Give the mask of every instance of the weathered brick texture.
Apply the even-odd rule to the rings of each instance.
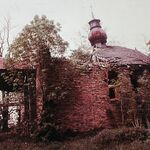
[[[90,130],[97,128],[111,128],[110,124],[109,119],[107,115],[106,110],[110,108],[110,105],[108,101],[108,84],[104,81],[107,77],[107,70],[103,70],[95,67],[92,71],[86,73],[82,73],[73,80],[74,90],[73,88],[72,94],[69,99],[60,103],[59,104],[56,109],[56,117],[57,122],[60,127],[60,129],[64,131],[68,129],[69,129],[73,131],[77,131],[82,132]]]

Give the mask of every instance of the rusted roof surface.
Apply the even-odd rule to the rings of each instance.
[[[111,63],[116,63],[121,65],[132,64],[150,64],[150,58],[144,54],[138,51],[139,50],[134,50],[123,47],[117,46],[105,46],[107,47],[99,48],[95,51],[93,52],[93,56],[98,57],[96,58],[100,60],[99,61],[103,60],[107,61]]]

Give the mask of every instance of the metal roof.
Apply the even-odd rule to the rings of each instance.
[[[106,47],[98,48],[94,51],[92,55],[96,57],[98,57],[96,58],[100,60],[99,61],[103,60],[107,61],[111,63],[116,63],[121,65],[132,64],[150,64],[150,58],[146,55],[142,53],[137,50],[135,50],[123,47],[117,46],[104,46]]]

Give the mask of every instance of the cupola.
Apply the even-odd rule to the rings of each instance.
[[[101,47],[101,46],[106,44],[107,40],[107,36],[104,30],[101,28],[100,21],[99,19],[94,19],[89,22],[90,28],[90,30],[88,38],[90,42],[93,47]]]

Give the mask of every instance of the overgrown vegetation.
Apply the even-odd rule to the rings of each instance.
[[[0,136],[1,145],[0,149],[10,150],[10,147],[15,150],[19,149],[22,150],[26,149],[33,150],[45,150],[49,149],[56,150],[58,149],[63,150],[70,150],[68,149],[75,150],[97,150],[101,149],[124,150],[128,149],[129,150],[140,150],[144,149],[148,150],[150,147],[149,130],[136,128],[122,128],[120,129],[104,130],[100,132],[93,136],[89,135],[87,135],[83,137],[79,137],[79,136],[67,139],[60,142],[58,141],[52,141],[48,143],[40,143],[42,142],[37,143],[30,140],[17,139],[13,138],[10,136],[4,136],[3,134],[3,138],[2,140]]]
[[[6,65],[7,69],[11,69],[13,73],[14,69],[14,67],[30,69],[36,69],[37,75],[37,79],[39,83],[38,91],[41,95],[36,94],[37,98],[39,95],[43,101],[43,110],[42,123],[41,123],[44,127],[48,124],[53,127],[55,127],[55,125],[53,119],[52,109],[50,108],[53,108],[53,101],[57,98],[55,98],[50,95],[54,95],[54,89],[58,88],[56,87],[52,84],[53,82],[53,77],[55,77],[55,73],[53,72],[56,65],[52,59],[54,56],[59,58],[61,60],[66,49],[68,45],[69,44],[65,41],[63,39],[59,34],[60,30],[61,29],[60,24],[55,24],[53,20],[48,20],[44,15],[40,17],[37,14],[32,21],[31,20],[30,24],[26,25],[22,31],[9,47],[9,53],[7,54]],[[10,73],[8,77],[4,76],[9,80],[10,79],[9,83],[15,85],[17,85],[12,88],[19,87],[21,83],[22,84],[18,78],[15,78],[16,81],[14,83],[14,79],[9,77]],[[50,117],[49,121],[46,119],[48,115]]]
[[[73,91],[73,79],[80,71],[82,72],[86,70],[91,59],[91,55],[89,51],[83,51],[84,47],[80,47],[72,53],[70,60],[65,59],[63,55],[68,45],[59,34],[60,28],[59,24],[55,25],[53,21],[48,20],[46,16],[38,17],[40,16],[35,16],[31,23],[26,26],[19,35],[9,47],[9,52],[7,56],[6,67],[13,69],[13,66],[25,67],[37,70],[37,79],[39,82],[39,90],[36,96],[40,93],[43,101],[43,108],[41,121],[39,122],[38,126],[33,126],[30,135],[35,138],[47,142],[56,139],[60,139],[59,135],[63,140],[63,135],[58,133],[59,125],[55,124],[55,107],[61,101],[69,100],[69,96]],[[150,85],[149,87],[150,80],[150,76],[144,72],[142,76],[138,77],[138,85],[135,89],[130,80],[131,71],[121,70],[118,74],[117,80],[112,82],[115,89],[120,95],[119,100],[120,104],[119,106],[121,117],[122,126],[135,127],[140,127],[140,129],[132,128],[128,128],[113,130],[104,130],[94,137],[85,137],[85,139],[75,139],[61,143],[52,143],[48,145],[42,142],[41,146],[28,142],[20,141],[14,144],[14,140],[8,140],[12,145],[13,149],[21,148],[36,149],[76,149],[96,150],[97,149],[108,149],[112,148],[117,149],[135,149],[134,144],[138,145],[140,149],[143,145],[147,148],[149,142],[147,133],[150,131],[141,128],[144,126],[149,128],[150,114],[149,116]],[[21,78],[15,77],[11,74],[7,75],[3,74],[4,80],[8,80],[8,84],[12,84],[13,92],[21,87],[28,87],[23,85],[30,83],[23,83],[26,79],[25,77]],[[24,124],[20,124],[26,131],[29,121],[24,121]],[[2,147],[4,149],[9,149],[3,140]],[[28,78],[32,87],[33,78]],[[108,113],[112,115],[110,110]],[[31,91],[33,89],[27,89]],[[115,124],[114,127],[118,127]],[[80,70],[78,73],[77,69]],[[18,133],[21,134],[20,130]],[[113,116],[110,117],[114,119]]]
[[[127,67],[117,68],[116,68],[112,71],[114,72],[111,76],[109,83],[110,88],[114,87],[114,99],[116,99],[116,108],[118,111],[118,116],[120,116],[120,121],[118,119],[118,123],[121,121],[122,125],[125,126],[123,125],[130,127],[132,126],[137,127],[148,127],[149,129],[149,123],[150,119],[148,114],[149,114],[150,107],[149,102],[150,99],[149,94],[150,86],[149,88],[150,78],[149,70],[146,66],[141,69],[135,66],[128,69]],[[113,78],[114,73],[116,74]]]

